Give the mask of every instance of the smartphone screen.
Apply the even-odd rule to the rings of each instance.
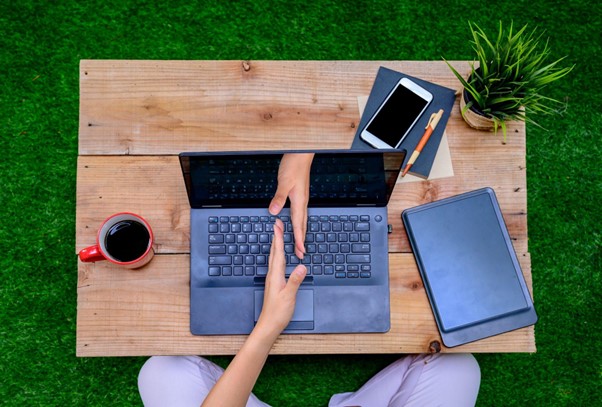
[[[429,103],[429,102],[411,90],[399,83],[369,124],[366,129],[370,133],[390,146],[396,147],[407,133]]]

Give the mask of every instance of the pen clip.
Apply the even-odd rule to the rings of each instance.
[[[435,118],[437,114],[438,113],[432,113],[425,128],[426,130],[429,127]]]

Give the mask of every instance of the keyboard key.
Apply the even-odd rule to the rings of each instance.
[[[229,233],[230,231],[230,225],[227,223],[222,223],[219,225],[219,229],[220,233]]]
[[[268,243],[270,242],[270,238],[268,234],[260,234],[259,237],[259,242],[262,243]]]
[[[335,278],[344,278],[346,277],[346,273],[344,272],[336,272],[335,274]]]
[[[347,263],[370,263],[370,255],[350,254],[349,253],[346,257]]]
[[[255,275],[255,267],[251,266],[245,266],[244,271],[245,269],[245,275],[247,276],[251,276]]]
[[[208,223],[217,223],[218,221],[218,217],[214,216],[210,216],[212,217],[209,217],[208,221],[210,222]]]
[[[341,243],[340,246],[340,252],[343,253],[350,253],[351,249],[350,248],[350,244],[346,243]]]
[[[332,243],[337,241],[337,235],[334,233],[328,233],[326,237],[327,242]]]
[[[228,265],[232,264],[232,257],[230,256],[209,256],[209,265]]]
[[[328,252],[328,248],[327,244],[319,244],[318,247],[318,253],[326,253]]]
[[[360,241],[358,233],[350,233],[349,236],[349,241],[352,242],[358,242]]]
[[[266,266],[258,266],[256,269],[256,275],[259,276],[266,276],[268,272],[268,267]]]
[[[313,264],[320,263],[322,263],[322,255],[320,254],[315,254],[311,256],[312,258],[311,260]]]
[[[242,276],[243,274],[243,267],[241,266],[234,266],[233,269],[233,274],[236,276]]]
[[[209,267],[208,272],[210,277],[211,276],[220,276],[221,274],[220,267]]]
[[[267,265],[267,257],[264,255],[258,255],[256,258],[256,264],[259,265]]]
[[[363,242],[369,242],[370,240],[370,234],[368,233],[360,233],[360,241]]]
[[[331,243],[330,245],[329,243],[328,252],[334,254],[335,254],[339,252],[339,245],[336,243]]]
[[[239,245],[239,253],[242,254],[249,254],[250,248],[251,247],[247,244],[243,244]]]
[[[331,265],[328,265],[324,266],[324,274],[326,275],[330,275],[334,274],[334,267]]]
[[[347,242],[349,237],[347,233],[338,233],[337,236],[337,241],[340,242]]]
[[[224,266],[222,269],[222,275],[224,276],[228,276],[232,275],[232,267],[230,266]]]
[[[219,228],[218,224],[212,223],[214,224],[209,224],[209,225],[208,229],[209,233],[217,233],[219,229]]]
[[[325,254],[323,257],[323,262],[326,264],[333,264],[334,262],[334,256],[331,254]]]
[[[235,243],[236,240],[236,236],[233,234],[226,234],[225,237],[225,243]]]
[[[320,227],[318,223],[315,223],[313,222],[309,224],[309,231],[315,233],[320,231]]]
[[[349,232],[353,231],[353,223],[352,223],[347,222],[343,224],[343,230],[347,232]]]
[[[315,265],[313,266],[312,267],[312,274],[315,275],[322,275],[322,266],[320,265]]]
[[[306,252],[312,254],[310,253],[315,253],[317,252],[317,248],[316,244],[307,244],[306,247]]]
[[[233,255],[238,253],[238,246],[236,245],[228,245],[227,248],[227,254],[229,254]]]
[[[290,233],[285,233],[284,236],[284,243],[291,243],[292,241],[292,234]]]
[[[347,275],[348,278],[357,278],[359,277],[359,273],[357,272],[348,272]]]
[[[364,222],[368,222],[370,220],[370,216],[368,215],[361,215],[360,217],[360,221]]]
[[[259,239],[257,234],[251,234],[249,235],[248,236],[248,240],[247,238],[248,243],[258,243]]]
[[[260,252],[260,245],[258,244],[254,244],[250,245],[250,253],[253,254],[259,254]]]
[[[357,222],[359,218],[358,217],[357,215],[351,215],[349,218],[349,220],[353,222]]]
[[[362,271],[360,274],[360,277],[363,278],[369,278],[371,277],[371,273],[370,272],[366,272]]]
[[[267,244],[262,244],[261,247],[261,253],[264,254],[269,254],[271,249],[271,246]]]
[[[335,271],[339,272],[340,271],[345,271],[345,266],[343,265],[336,265],[335,267]]]
[[[209,254],[226,254],[226,246],[224,245],[210,245],[209,248]]]
[[[355,264],[357,265],[349,265],[348,264],[347,269],[348,273],[350,271],[354,272],[355,271],[359,271],[359,265]]]
[[[239,222],[239,217],[237,216],[230,216],[229,219],[230,222],[235,223]]]
[[[236,235],[236,242],[239,243],[246,243],[247,241],[247,235],[243,234],[240,234]]]
[[[370,253],[371,248],[370,244],[364,243],[355,243],[351,245],[351,251],[354,253]]]
[[[224,235],[216,234],[213,234],[209,235],[209,243],[212,244],[217,244],[224,243]]]
[[[245,265],[251,265],[255,264],[255,256],[249,255],[245,255],[244,258]]]
[[[223,223],[227,223],[229,220],[230,219],[226,216],[221,216],[220,218],[220,222]]]
[[[341,254],[336,254],[335,257],[335,263],[338,264],[344,264],[345,262],[345,255]]]
[[[355,231],[369,231],[370,229],[370,224],[368,223],[356,223],[355,226]]]
[[[371,270],[371,266],[369,265],[362,265],[361,268],[362,271],[369,271]]]
[[[329,223],[322,223],[321,226],[321,231],[324,232],[330,232],[331,230],[331,224]]]
[[[332,231],[335,232],[340,232],[344,229],[343,228],[342,224],[337,222],[332,224]]]
[[[243,263],[243,256],[241,255],[237,255],[233,256],[233,261],[234,265],[242,265]]]

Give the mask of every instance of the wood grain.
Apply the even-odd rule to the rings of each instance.
[[[80,65],[80,113],[76,221],[76,252],[94,243],[98,226],[107,216],[120,211],[136,212],[149,220],[155,234],[157,255],[148,266],[136,271],[118,269],[108,263],[79,264],[77,343],[78,356],[113,356],[167,354],[234,354],[244,341],[244,336],[196,337],[189,334],[189,224],[190,211],[177,155],[183,151],[212,151],[349,148],[360,120],[356,97],[368,95],[380,65],[459,90],[460,84],[443,62],[391,61],[104,61],[83,60]],[[389,242],[391,264],[392,328],[388,334],[342,335],[283,335],[274,346],[273,353],[397,353],[426,352],[432,340],[440,340],[400,218],[401,212],[406,208],[487,186],[495,189],[507,226],[530,287],[531,275],[527,233],[527,198],[524,123],[508,123],[508,144],[502,145],[500,135],[470,129],[461,119],[457,100],[446,128],[455,177],[397,185],[389,205],[389,222],[394,226]],[[500,352],[535,352],[534,328],[530,327],[445,351]],[[453,66],[467,74],[469,66],[466,61],[454,61]]]
[[[223,354],[235,354],[247,336],[193,336],[189,330],[189,255],[157,255],[145,268],[138,270],[122,269],[105,262],[80,265],[78,282],[77,356],[126,356],[162,354],[198,354],[202,355]],[[409,254],[390,254],[391,301],[391,330],[384,334],[318,335],[282,335],[274,346],[272,354],[387,353],[413,353],[428,352],[432,341],[441,341],[413,256]],[[443,352],[535,352],[532,326],[455,348],[442,348]],[[525,274],[529,276],[529,255],[519,256]]]

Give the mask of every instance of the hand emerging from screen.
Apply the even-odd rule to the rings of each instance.
[[[278,187],[274,197],[269,206],[269,210],[270,214],[275,215],[279,214],[286,202],[287,196],[290,201],[290,209],[295,245],[295,253],[298,258],[302,259],[305,253],[304,243],[307,226],[307,206],[309,198],[310,176],[310,170],[314,155],[313,153],[291,153],[284,154],[280,164],[278,175]]]

